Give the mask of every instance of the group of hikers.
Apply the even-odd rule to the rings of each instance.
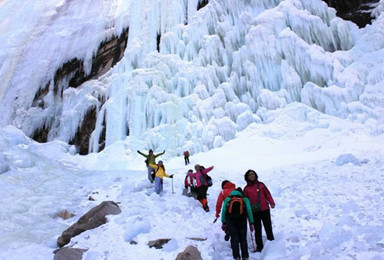
[[[245,172],[244,178],[246,182],[244,189],[238,187],[232,182],[228,180],[224,180],[221,185],[222,190],[219,194],[216,203],[215,222],[221,215],[222,229],[225,233],[224,237],[225,241],[231,240],[230,242],[234,259],[249,259],[247,236],[247,231],[248,221],[252,240],[253,247],[255,252],[261,252],[263,248],[262,229],[263,225],[268,240],[274,240],[271,218],[270,209],[275,207],[275,203],[270,192],[264,183],[259,181],[257,173],[251,169]],[[212,185],[212,180],[208,173],[215,167],[213,166],[206,168],[198,164],[194,166],[195,171],[189,169],[185,178],[185,189],[183,194],[196,198],[202,205],[203,208],[207,213],[209,210],[207,195],[208,188]],[[146,158],[146,162],[148,169],[148,178],[151,183],[155,182],[155,193],[160,194],[163,189],[163,177],[173,178],[173,175],[166,174],[164,165],[161,159],[156,165],[156,158],[164,154],[165,152],[154,154],[151,149],[147,155],[139,151],[136,151]],[[186,158],[186,153],[184,153],[185,165],[189,164],[189,151],[188,153],[188,164]],[[254,243],[252,233],[254,232],[256,246]]]

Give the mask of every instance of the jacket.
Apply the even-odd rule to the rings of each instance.
[[[164,176],[169,178],[171,176],[167,174],[166,173],[163,168],[158,166],[159,165],[149,163],[149,165],[147,165],[155,170],[155,176],[160,178],[163,179],[164,177]]]
[[[265,184],[261,182],[255,181],[254,183],[248,182],[244,189],[244,193],[243,191],[244,196],[248,197],[252,206],[254,204],[257,202],[258,198],[257,183],[261,184],[260,185],[259,187],[260,189],[260,203],[261,207],[260,211],[264,211],[270,209],[269,205],[275,205],[275,203],[273,199],[271,194]]]
[[[213,168],[214,167],[209,167],[201,171],[200,170],[195,173],[192,173],[189,175],[196,179],[196,187],[198,188],[202,186],[207,186],[206,176],[208,172],[212,170]]]
[[[222,207],[222,205],[224,201],[231,193],[236,187],[234,183],[228,182],[224,184],[223,190],[219,193],[216,204],[216,217],[219,217]]]
[[[148,162],[148,163],[155,164],[156,164],[156,160],[155,159],[159,156],[163,155],[165,152],[164,150],[162,153],[154,154],[151,156],[149,154],[145,154],[140,151],[138,151],[139,154],[147,158]]]
[[[253,224],[254,222],[251,206],[249,199],[243,195],[240,191],[236,190],[233,190],[227,198],[225,199],[221,214],[221,220],[223,224],[226,224],[226,213],[228,209],[228,204],[232,197],[237,196],[243,196],[243,200],[246,207],[246,215],[248,219],[250,224]]]

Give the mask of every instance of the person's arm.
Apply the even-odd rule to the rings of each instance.
[[[149,156],[145,154],[138,150],[137,151],[138,153],[143,156],[147,158]]]
[[[147,163],[149,164],[147,165],[155,170],[157,170],[159,166],[155,165],[157,164]]]
[[[219,217],[220,215],[220,213],[224,199],[223,192],[220,192],[217,199],[216,206],[216,213],[215,217]]]
[[[221,215],[221,222],[224,224],[226,224],[226,218],[225,214],[227,210],[227,205],[228,203],[227,202],[231,199],[228,197],[224,200],[224,204],[222,208]]]
[[[270,192],[266,186],[265,185],[264,183],[264,194],[267,199],[268,202],[271,206],[273,208],[275,207],[275,203],[273,198]]]
[[[253,224],[254,222],[254,220],[252,210],[249,199],[247,197],[243,197],[243,200],[246,206],[247,213],[248,219],[250,224]]]
[[[211,171],[214,167],[215,166],[210,166],[212,167],[209,167],[205,169],[202,171],[201,172],[201,173],[206,174]]]
[[[162,153],[159,153],[153,156],[156,158],[159,156],[163,155],[165,153],[165,149]]]

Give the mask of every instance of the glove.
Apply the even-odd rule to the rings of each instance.
[[[139,150],[136,151],[139,153]]]
[[[218,214],[216,214],[215,217],[217,218],[221,215]]]
[[[170,177],[168,178],[173,178],[173,175],[174,174],[170,175]]]
[[[165,153],[165,150],[163,150],[163,153]]]
[[[274,203],[272,206],[271,204],[271,208],[275,208],[275,207]]]
[[[222,224],[221,229],[224,231],[226,231],[227,227],[226,224]]]
[[[253,232],[254,230],[254,225],[252,224],[250,224],[250,231]]]

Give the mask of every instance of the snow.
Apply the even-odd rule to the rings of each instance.
[[[373,259],[384,259],[384,202],[384,101],[383,97],[384,29],[384,0],[378,3],[373,14],[376,18],[373,24],[362,29],[337,17],[334,10],[318,0],[211,1],[206,7],[196,11],[198,0],[170,1],[125,0],[101,1],[26,0],[22,3],[4,0],[0,3],[0,161],[1,209],[0,218],[0,260],[52,259],[58,236],[90,209],[105,200],[118,202],[122,210],[121,215],[109,216],[106,225],[83,233],[71,240],[69,246],[88,249],[82,258],[87,260],[154,259],[173,259],[189,245],[196,245],[204,259],[231,259],[231,251],[218,222],[213,224],[215,203],[223,180],[228,179],[243,188],[245,184],[243,174],[253,168],[272,193],[277,207],[271,210],[275,241],[266,241],[263,253],[251,253],[250,259]],[[129,25],[129,39],[124,58],[102,77],[87,82],[76,88],[66,88],[60,97],[54,96],[53,83],[54,72],[65,62],[74,58],[83,59],[87,71],[91,70],[91,57],[104,39],[119,34]],[[197,163],[215,167],[211,174],[215,183],[209,190],[208,200],[212,211],[207,214],[196,200],[181,195],[186,171]],[[174,174],[175,179],[164,179],[164,193],[160,196],[155,194],[153,185],[148,182],[143,158],[136,150],[167,151],[162,157],[168,174]],[[75,147],[67,144],[75,134],[85,115],[91,109],[97,109],[96,127],[91,136],[89,150],[95,152],[85,156],[78,155]],[[45,144],[34,142],[28,137],[47,123],[51,123],[54,128]],[[148,248],[147,242],[161,238],[172,239],[161,249]],[[106,120],[106,148],[100,153],[98,142]],[[58,218],[57,213],[63,210],[74,213],[75,217],[65,220]],[[182,154],[187,148],[191,153],[191,166],[185,166]],[[47,87],[48,95],[33,100],[41,87]],[[156,38],[159,33],[161,37],[159,53]]]
[[[2,165],[6,168],[1,175],[3,208],[0,228],[2,235],[0,246],[0,259],[52,259],[57,237],[67,228],[90,209],[105,200],[118,201],[122,211],[121,215],[109,216],[107,224],[93,230],[87,231],[72,239],[69,246],[88,249],[82,259],[123,259],[134,255],[136,259],[173,259],[189,245],[195,245],[201,251],[203,259],[231,259],[231,251],[229,242],[224,241],[219,221],[213,225],[215,204],[223,180],[228,179],[241,187],[245,187],[244,174],[248,169],[257,170],[260,179],[269,187],[277,206],[271,210],[275,241],[266,241],[263,253],[251,253],[249,259],[383,259],[383,200],[384,190],[383,135],[371,135],[369,129],[364,124],[351,122],[322,114],[299,103],[295,103],[283,109],[276,110],[265,125],[254,123],[220,147],[204,153],[191,154],[191,165],[185,166],[182,156],[174,157],[166,153],[162,156],[167,172],[175,175],[174,179],[164,179],[164,193],[160,196],[155,194],[153,185],[148,182],[142,156],[127,148],[127,141],[117,142],[101,153],[84,156],[76,155],[73,147],[61,142],[39,144],[29,139],[19,130],[11,126],[0,129],[0,141],[3,152]],[[186,171],[196,163],[216,166],[211,174],[215,183],[209,190],[208,200],[212,211],[207,214],[196,200],[181,195]],[[147,242],[160,238],[171,238],[170,242],[161,249],[148,248]],[[67,220],[60,219],[54,215],[65,209],[77,215]],[[189,238],[202,238],[207,240],[197,241]],[[96,201],[88,200],[91,195]]]

